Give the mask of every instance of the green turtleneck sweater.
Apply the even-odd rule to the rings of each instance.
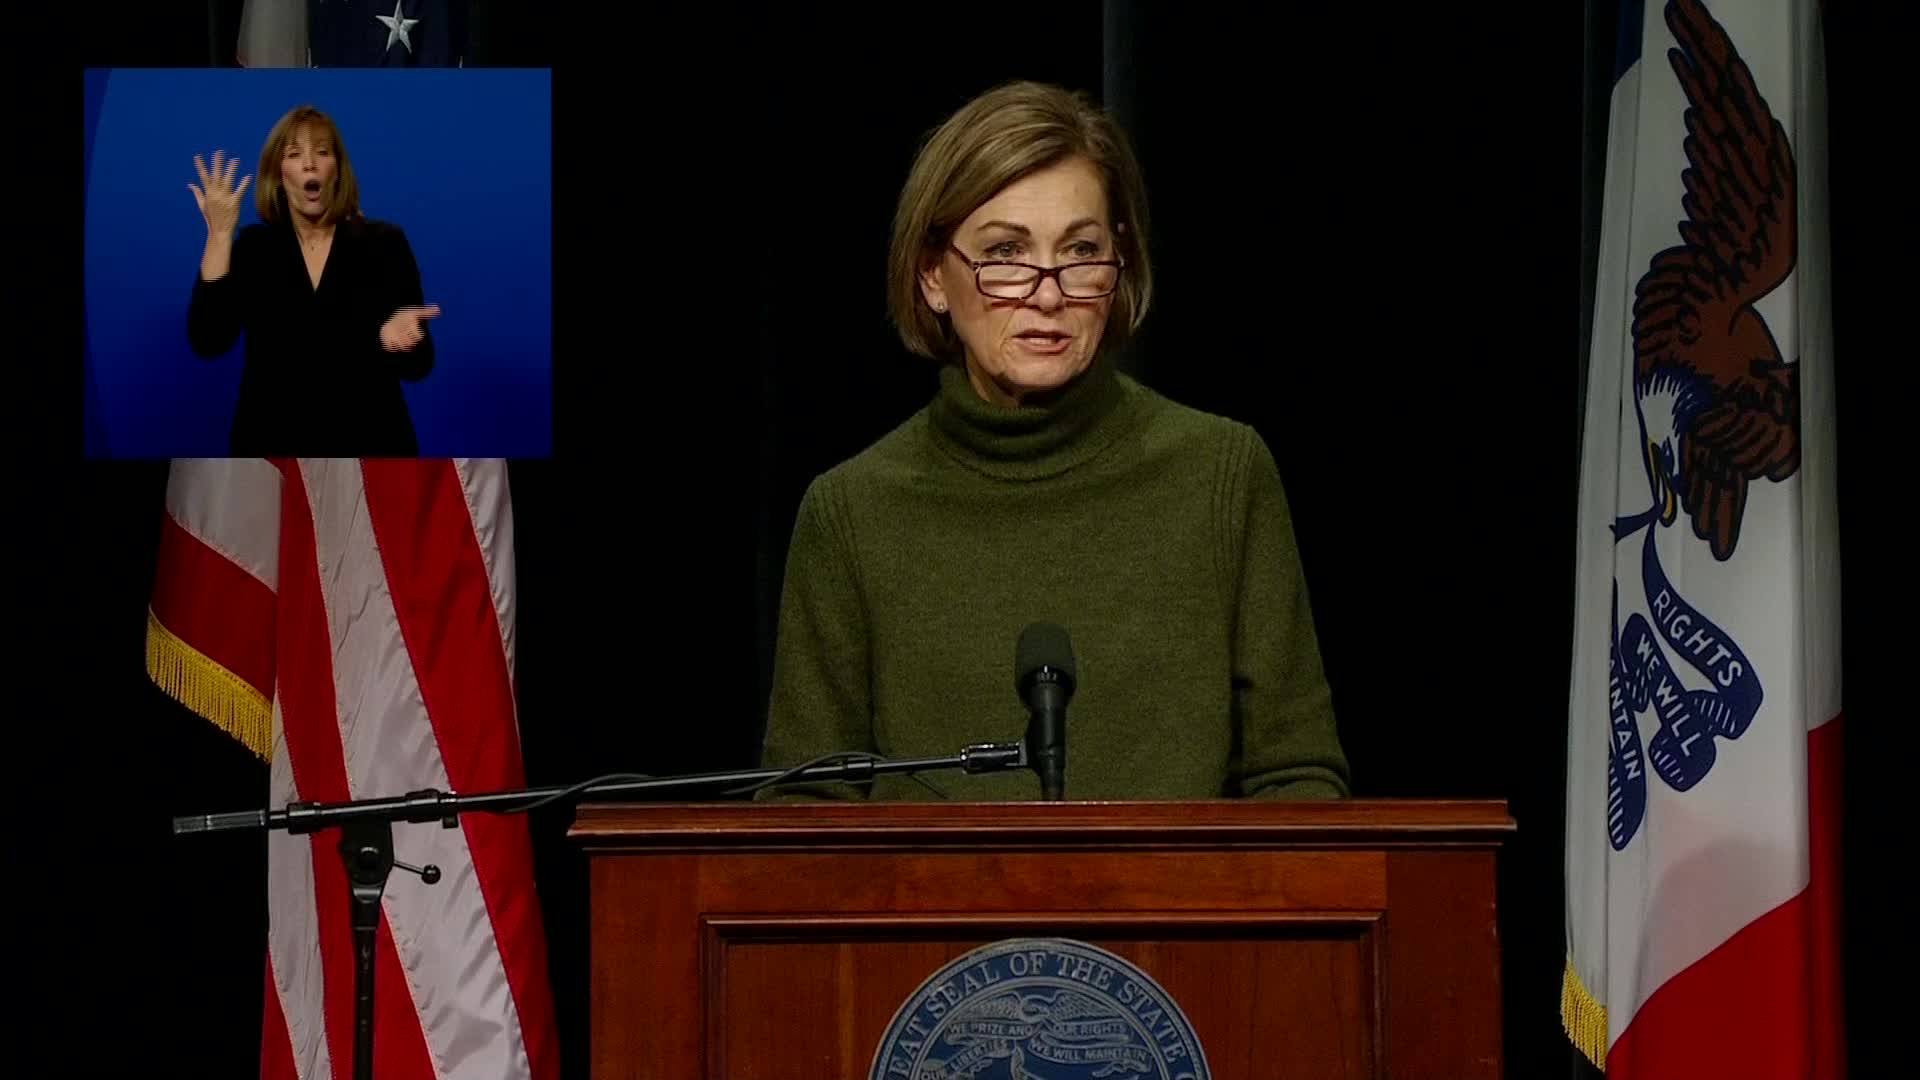
[[[1070,632],[1079,682],[1067,709],[1066,799],[1201,799],[1228,796],[1331,798],[1348,794],[1347,777],[1280,478],[1270,451],[1250,427],[1173,403],[1101,362],[1045,406],[1000,407],[980,400],[960,366],[945,367],[933,402],[869,448],[814,479],[802,500],[788,554],[764,756],[765,767],[785,767],[834,750],[867,750],[890,758],[948,755],[971,743],[1018,741],[1028,717],[1014,686],[1014,643],[1028,623],[1050,619]],[[926,777],[955,800],[1037,800],[1039,779],[1030,770],[973,776],[949,769]],[[806,789],[818,795],[926,800],[938,796],[907,777],[883,776],[866,787],[841,784]]]

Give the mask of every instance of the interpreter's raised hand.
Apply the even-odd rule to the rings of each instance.
[[[213,152],[211,169],[204,163],[200,155],[195,155],[194,162],[201,185],[188,184],[206,221],[210,235],[231,235],[237,229],[241,196],[251,179],[251,174],[242,177],[237,187],[232,182],[238,163],[238,158],[225,158],[222,150]]]
[[[409,351],[424,337],[424,329],[421,324],[426,319],[437,317],[440,313],[440,306],[434,305],[400,307],[382,327],[380,331],[381,344],[386,351]]]

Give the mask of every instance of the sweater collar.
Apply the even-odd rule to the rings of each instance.
[[[336,221],[334,227],[333,240],[337,242],[343,237],[357,236],[361,222],[349,216]],[[293,223],[291,211],[284,211],[277,224],[281,232],[287,240],[297,247],[300,243],[298,232]]]
[[[962,464],[990,476],[1015,480],[1037,480],[1062,473],[1097,456],[1126,428],[1127,381],[1102,357],[1072,384],[1041,402],[1012,407],[984,402],[973,389],[963,365],[947,364],[940,371],[938,391],[929,408],[930,429],[939,446]]]

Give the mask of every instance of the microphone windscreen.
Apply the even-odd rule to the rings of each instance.
[[[1015,666],[1015,687],[1022,691],[1029,676],[1043,667],[1050,667],[1065,673],[1070,683],[1077,682],[1077,668],[1069,636],[1064,628],[1054,623],[1042,621],[1029,624],[1019,636],[1016,647]]]

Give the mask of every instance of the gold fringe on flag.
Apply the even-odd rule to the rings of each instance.
[[[270,760],[272,741],[271,702],[252,685],[173,634],[158,619],[150,607],[146,643],[146,668],[151,678],[161,690],[242,743],[261,760]]]
[[[1587,1058],[1604,1072],[1608,1030],[1606,1008],[1588,992],[1577,973],[1569,955],[1564,972],[1561,1013],[1564,1028],[1571,1041]]]

